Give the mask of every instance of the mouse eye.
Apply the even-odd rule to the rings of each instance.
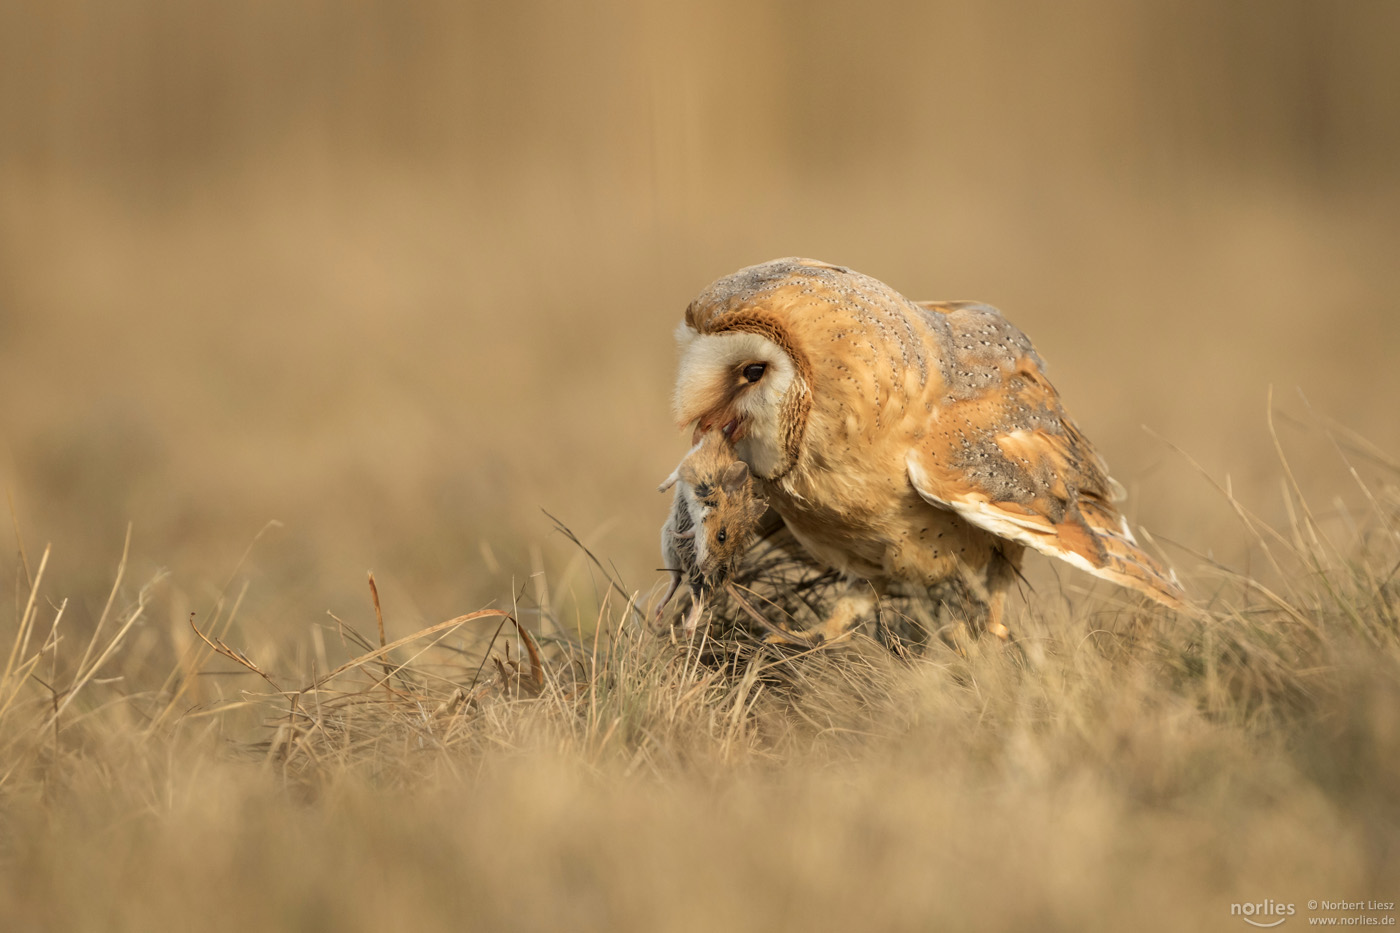
[[[721,544],[725,543],[727,539],[727,531],[724,529],[720,529],[716,536],[716,541]]]
[[[742,374],[745,379],[750,383],[755,383],[761,378],[766,370],[767,363],[751,363],[744,367]]]

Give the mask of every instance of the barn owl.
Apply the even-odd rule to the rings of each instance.
[[[769,504],[756,491],[747,464],[738,459],[724,436],[718,430],[706,433],[659,488],[660,492],[675,488],[671,512],[661,531],[662,558],[673,579],[656,612],[658,618],[683,581],[689,585],[693,605],[681,625],[686,637],[694,633],[703,609],[705,593],[723,584],[736,567]]]
[[[994,308],[975,302],[913,302],[873,278],[819,261],[789,257],[750,267],[715,281],[691,302],[676,335],[682,351],[673,403],[677,421],[700,437],[717,431],[727,439],[798,542],[819,562],[846,575],[854,585],[815,636],[837,638],[872,609],[877,595],[892,582],[926,587],[959,575],[986,602],[986,628],[1005,637],[1004,603],[1027,547],[1177,608],[1187,600],[1174,575],[1141,549],[1115,505],[1123,492],[1083,433],[1065,412],[1032,343]]]

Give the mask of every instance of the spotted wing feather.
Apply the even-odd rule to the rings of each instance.
[[[983,305],[926,302],[920,307],[947,316],[955,334],[999,334],[994,340],[954,339],[952,371],[967,375],[938,405],[923,440],[907,455],[906,466],[911,483],[922,498],[939,507],[950,509],[978,528],[1068,562],[1088,572],[1141,592],[1166,606],[1181,607],[1188,601],[1174,574],[1140,548],[1114,503],[1123,493],[1083,433],[1066,414],[1030,343],[994,310]],[[993,368],[997,378],[979,378]]]

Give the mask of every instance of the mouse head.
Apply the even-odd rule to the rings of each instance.
[[[736,569],[768,507],[767,501],[758,493],[747,464],[735,457],[733,450],[719,430],[707,434],[682,462],[662,489],[681,483],[678,496],[683,499],[691,520],[696,566],[704,584],[711,588],[721,586]]]

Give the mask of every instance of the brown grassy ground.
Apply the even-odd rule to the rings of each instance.
[[[220,11],[180,0],[0,5],[0,480],[12,500],[14,540],[0,588],[0,913],[6,929],[735,928],[1245,929],[1232,902],[1296,902],[1312,899],[1400,899],[1400,656],[1396,632],[1400,346],[1400,84],[1394,4],[1077,4],[1051,15],[1010,4],[886,4],[858,19],[836,4],[546,6],[252,4]],[[667,417],[672,328],[695,291],[737,266],[791,253],[845,262],[919,298],[976,297],[998,304],[1037,342],[1068,405],[1129,488],[1132,518],[1149,528],[1210,615],[1198,620],[1146,612],[1070,571],[1033,563],[1015,651],[937,648],[907,664],[867,642],[795,661],[759,653],[716,672],[629,621],[626,598],[651,599],[665,498],[652,492],[686,447]],[[501,617],[478,618],[394,648],[389,691],[379,657],[325,677],[379,642],[365,568],[375,568],[390,642],[482,607],[511,611],[542,650],[539,679],[509,622],[482,664]],[[609,569],[593,565],[540,510],[567,523]],[[245,655],[266,678],[197,639],[197,627]]]

